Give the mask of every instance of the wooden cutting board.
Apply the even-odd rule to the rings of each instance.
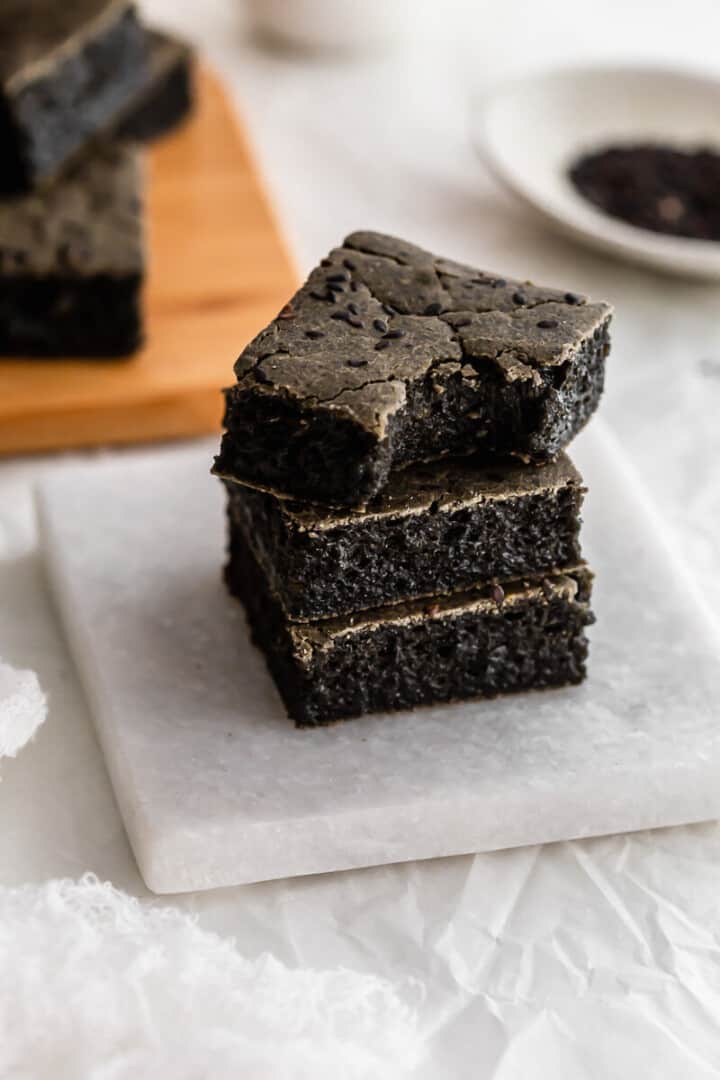
[[[274,316],[296,287],[297,275],[285,249],[242,127],[218,78],[202,67],[197,74],[197,107],[191,120],[176,134],[166,137],[148,152],[147,220],[150,262],[145,298],[147,345],[127,360],[0,359],[0,454],[190,436],[219,429],[222,411],[220,388],[232,381],[232,364],[246,342]]]

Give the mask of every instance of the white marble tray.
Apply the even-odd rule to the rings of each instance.
[[[209,452],[193,447],[178,461],[155,451],[139,462],[73,467],[45,482],[38,495],[43,541],[51,583],[88,694],[123,818],[143,876],[151,890],[166,893],[688,822],[720,817],[719,643],[715,625],[674,554],[612,438],[597,420],[576,444],[574,455],[591,489],[586,508],[585,549],[597,572],[590,680],[582,687],[358,720],[316,731],[296,731],[286,718],[261,656],[249,645],[241,610],[220,585],[224,525],[220,485],[208,476]]]

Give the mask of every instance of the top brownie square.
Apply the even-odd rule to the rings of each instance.
[[[225,436],[214,468],[217,474],[279,493],[339,505],[363,505],[384,487],[391,470],[415,462],[451,455],[513,456],[524,461],[543,462],[559,454],[595,410],[602,390],[611,308],[575,293],[506,279],[431,254],[407,242],[376,233],[357,232],[329,254],[278,317],[249,344],[234,366],[238,382],[226,391]]]
[[[147,76],[148,40],[131,0],[2,0],[0,7],[0,141],[3,151],[0,163],[0,191],[15,194],[29,191],[52,177],[97,133],[108,128],[118,114],[143,86]]]

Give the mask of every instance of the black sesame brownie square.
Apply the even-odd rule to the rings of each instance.
[[[564,452],[554,462],[538,467],[509,463],[486,465],[471,456],[418,465],[392,474],[387,488],[362,513],[285,500],[226,480],[230,533],[238,532],[251,549],[287,617],[292,620],[317,619],[470,587],[478,584],[552,572],[577,565],[581,559],[579,539],[580,513],[584,492],[581,477]]]
[[[134,4],[126,0],[2,0],[0,7],[0,140],[3,150],[0,160],[0,190],[7,194],[26,192],[52,177],[97,133],[105,130],[142,85],[147,74],[148,38],[136,15]]]
[[[217,474],[284,495],[335,505],[363,505],[385,487],[391,470],[424,460],[476,452],[489,459],[508,455],[538,463],[554,458],[595,411],[602,391],[611,308],[574,293],[503,279],[433,255],[409,243],[375,233],[354,233],[324,260],[278,317],[248,345],[235,365],[237,382],[226,391],[225,435],[214,467]]]
[[[35,194],[0,202],[0,354],[14,356],[79,356],[108,357],[123,356],[137,349],[143,339],[140,297],[144,266],[141,202],[141,169],[136,151],[126,146],[108,144],[97,146],[77,163],[54,185]]]
[[[388,606],[337,618],[297,624],[289,621],[252,552],[239,533],[235,533],[227,580],[231,591],[244,603],[255,644],[262,650],[290,717],[301,727],[321,725],[365,714],[578,683],[584,678],[588,644],[584,628],[593,621],[589,606],[591,575],[584,565],[537,579],[491,585],[433,599]]]

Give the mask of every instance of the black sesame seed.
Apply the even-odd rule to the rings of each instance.
[[[323,331],[318,330],[314,329],[310,329],[305,332],[305,336],[310,339],[315,340],[319,339],[325,336]]]
[[[556,329],[559,325],[558,319],[542,319],[537,322],[537,327],[541,329]]]
[[[332,266],[332,260],[328,258],[325,258],[321,260],[320,265],[322,267],[327,267]]]
[[[424,315],[429,316],[434,316],[439,314],[442,310],[442,304],[438,302],[434,302],[428,305],[427,305],[423,312]]]
[[[357,316],[359,314],[359,310],[357,306],[354,302],[350,302],[347,306],[347,310],[352,314]]]
[[[359,358],[348,359],[347,363],[348,367],[357,368],[368,365],[368,359]]]
[[[523,305],[527,302],[528,298],[526,294],[521,291],[517,291],[512,294],[512,299],[514,303],[519,305]]]
[[[337,310],[331,314],[330,318],[339,321],[348,321],[352,317],[348,311],[342,310]]]
[[[343,260],[343,264],[348,270],[352,271],[356,270],[356,264],[350,259],[347,258]]]
[[[391,343],[386,339],[384,338],[376,343],[374,347],[376,351],[380,351],[386,349]]]
[[[378,318],[373,320],[373,324],[374,329],[383,334],[387,331],[388,327],[386,322],[383,320]]]
[[[393,316],[397,314],[397,310],[389,304],[383,304],[382,307],[386,314]]]
[[[507,284],[507,280],[500,278],[496,278],[492,283],[492,288],[504,288]]]
[[[327,287],[328,291],[335,293],[344,293],[344,285],[339,282],[331,280],[328,280]]]
[[[358,284],[355,280],[351,280],[350,283],[350,291],[355,292],[359,291],[358,290]]]
[[[576,305],[581,303],[581,297],[576,294],[571,292],[567,292],[564,296],[565,302],[572,305]]]
[[[350,314],[347,319],[348,324],[353,327],[360,329],[364,327],[364,323],[358,318]]]
[[[470,284],[475,285],[482,285],[484,286],[493,284],[492,283],[491,279],[478,277],[470,279]]]
[[[321,301],[326,301],[335,299],[331,295],[318,292],[319,291],[311,291],[309,295],[312,298]]]
[[[348,282],[349,276],[345,271],[341,271],[333,274],[327,277],[327,282]]]
[[[401,329],[390,329],[385,335],[385,339],[398,339],[403,337],[406,335],[406,331]]]

